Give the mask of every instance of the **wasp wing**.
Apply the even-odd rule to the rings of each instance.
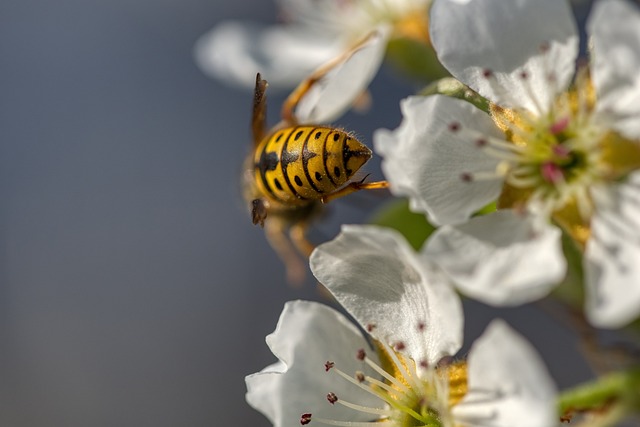
[[[266,95],[267,81],[262,79],[259,72],[256,77],[256,82],[255,86],[252,116],[252,133],[254,146],[257,146],[263,139],[266,133]]]
[[[375,75],[383,59],[388,38],[389,31],[388,27],[378,27],[350,50],[320,67],[296,88],[284,103],[282,111],[282,119],[288,123],[326,123],[332,121],[344,113],[358,98],[365,90]]]

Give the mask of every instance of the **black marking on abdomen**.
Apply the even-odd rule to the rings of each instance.
[[[283,191],[283,188],[281,184],[277,178],[274,178],[274,183],[276,187],[278,190]]]
[[[318,189],[311,178],[310,174],[308,170],[308,164],[309,160],[317,155],[317,153],[308,150],[308,144],[310,136],[315,132],[314,128],[307,136],[303,145],[302,152],[303,171],[311,187],[315,192],[320,193],[324,192]],[[315,139],[318,139],[320,132],[319,130],[315,135]],[[316,178],[318,174],[316,171]]]
[[[292,194],[297,198],[301,200],[308,200],[300,194],[299,194],[296,188],[292,184],[287,173],[287,169],[288,165],[298,160],[300,154],[296,153],[291,153],[287,151],[289,141],[293,132],[291,132],[285,141],[282,150],[281,155],[281,159],[280,163],[285,181]],[[300,131],[295,135],[300,135],[301,131]]]
[[[347,167],[349,161],[351,157],[355,155],[355,153],[349,149],[349,147],[348,142],[350,138],[348,137],[344,140],[343,144],[342,157],[343,163],[343,167],[345,170],[348,179],[353,173],[353,171]]]
[[[296,162],[299,158],[299,154],[286,151],[286,145],[285,143],[285,147],[282,152],[282,156],[280,160],[283,170],[284,168],[285,171],[289,164]]]
[[[279,201],[283,202],[283,200],[275,193],[268,180],[266,176],[267,171],[272,171],[276,169],[279,163],[279,158],[277,153],[273,152],[266,152],[266,145],[261,153],[259,162],[255,166],[259,172],[263,185],[266,189],[271,197]],[[275,184],[281,191],[282,189],[276,178],[275,180]]]
[[[327,143],[330,133],[327,133],[327,134],[323,142],[322,153],[323,166],[325,171],[326,176],[328,177],[330,182],[332,183],[333,187],[337,187],[337,185],[331,176],[327,166],[327,153],[328,155],[327,147]],[[333,135],[337,135],[337,132],[336,134]]]

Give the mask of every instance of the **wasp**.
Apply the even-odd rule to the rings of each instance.
[[[266,95],[267,81],[257,74],[254,95],[251,125],[253,145],[245,164],[244,183],[244,197],[248,204],[253,223],[262,226],[270,244],[285,264],[290,283],[300,283],[305,275],[306,267],[299,255],[308,257],[315,247],[305,236],[309,225],[320,213],[324,204],[358,190],[387,188],[389,183],[382,181],[365,183],[364,179],[352,182],[353,175],[373,156],[371,151],[350,132],[325,124],[350,106],[371,80],[384,52],[384,36],[373,33],[350,51],[315,71],[292,92],[282,106],[280,123],[268,131],[266,124]],[[372,69],[374,73],[361,73],[362,69]]]

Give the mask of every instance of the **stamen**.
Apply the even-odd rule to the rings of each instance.
[[[539,182],[538,178],[534,177],[518,177],[513,175],[509,175],[506,179],[508,184],[516,188],[522,189],[526,189],[534,187]]]
[[[470,139],[474,140],[476,146],[480,148],[486,148],[491,147],[517,153],[522,153],[526,151],[526,148],[521,146],[516,145],[511,142],[501,138],[499,138],[484,134],[474,129],[463,128],[462,131],[462,135]]]
[[[302,414],[300,420],[301,425],[306,425],[310,423],[311,421],[312,414],[310,413],[304,413],[306,414]]]
[[[564,174],[561,168],[556,164],[552,162],[548,161],[542,164],[540,168],[542,178],[549,183],[554,184],[558,183],[564,180]]]
[[[410,391],[404,384],[394,377],[368,358],[366,358],[365,361],[366,363],[387,380],[395,385],[399,388],[404,392],[407,393]],[[392,350],[388,353],[393,354]]]
[[[365,413],[387,417],[392,415],[394,413],[387,409],[367,407],[365,406],[352,403],[339,399],[332,393],[329,394],[336,400],[328,401],[333,404],[337,403],[354,410]]]
[[[392,387],[388,384],[377,379],[369,376],[365,376],[366,381],[370,384],[385,390],[388,393],[394,395],[398,399],[402,398],[407,394],[401,390]],[[381,399],[388,403],[387,398],[381,396]]]
[[[400,374],[403,378],[409,385],[409,386],[415,390],[420,390],[423,386],[419,381],[416,381],[417,376],[415,372],[409,373],[406,369],[407,365],[412,365],[411,361],[408,362],[410,364],[402,363],[399,358],[399,353],[394,352],[385,345],[385,350],[389,353],[390,357],[398,370]]]
[[[460,179],[465,182],[484,181],[494,180],[499,179],[504,179],[506,173],[501,171],[479,171],[477,172],[464,172],[460,174]]]
[[[361,378],[353,378],[339,369],[335,368],[333,371],[351,383],[370,394],[379,398],[386,401],[385,396],[381,394],[381,393],[377,391],[372,389],[361,381]],[[405,393],[409,391],[405,389]],[[387,375],[386,372],[382,371]],[[380,369],[382,368],[377,368]]]
[[[576,115],[580,123],[587,120],[589,116],[589,106],[588,93],[589,89],[588,66],[584,65],[579,65],[576,74],[576,87],[578,98]]]
[[[364,422],[342,421],[332,420],[321,418],[315,418],[314,416],[313,421],[315,422],[327,425],[346,427],[375,427],[390,421],[387,419],[382,419],[374,421],[368,422]],[[306,425],[310,423],[312,419],[312,414],[303,414],[300,421],[302,425]]]
[[[590,197],[585,186],[577,186],[577,187],[574,193],[577,207],[579,213],[582,218],[586,220],[591,217],[593,210],[593,205]]]
[[[460,175],[460,179],[464,182],[471,182],[473,181],[473,177],[471,173],[465,172],[461,174]]]
[[[555,145],[552,149],[553,153],[557,156],[563,158],[567,158],[571,152],[571,151],[567,145],[568,144],[564,144],[562,145]]]
[[[327,394],[327,399],[331,404],[335,404],[338,400],[337,396],[332,392],[331,392]]]

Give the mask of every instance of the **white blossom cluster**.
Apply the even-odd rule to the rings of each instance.
[[[287,86],[371,31],[381,31],[383,44],[400,33],[397,29],[417,13],[428,16],[428,38],[443,66],[460,82],[486,101],[486,108],[445,94],[409,97],[401,102],[402,122],[396,130],[379,129],[374,135],[374,151],[383,158],[382,168],[392,194],[408,198],[412,211],[423,213],[437,229],[417,252],[398,231],[371,225],[344,225],[338,237],[317,247],[309,258],[312,273],[359,325],[323,304],[300,301],[288,303],[267,342],[278,362],[247,378],[247,401],[278,427],[298,425],[476,427],[550,427],[560,425],[558,390],[533,346],[501,320],[494,320],[464,359],[454,359],[463,344],[464,315],[459,293],[493,306],[516,306],[546,297],[566,277],[568,265],[561,239],[565,236],[581,255],[585,297],[584,316],[594,328],[623,329],[640,317],[640,8],[628,0],[595,0],[586,24],[587,61],[579,59],[580,34],[570,4],[563,0],[280,0],[288,24],[264,29],[233,22],[214,29],[197,44],[198,61],[211,73],[249,85],[256,69],[265,70]],[[351,68],[348,75],[337,73],[336,78],[356,79],[366,85],[376,70]],[[219,48],[222,37],[233,42]],[[259,50],[252,40],[261,39]]]

